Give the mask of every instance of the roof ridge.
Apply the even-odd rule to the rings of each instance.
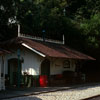
[[[44,41],[44,39],[41,37],[34,36],[22,34],[21,33],[19,37],[24,38],[35,40],[42,41]],[[59,44],[64,44],[63,41],[56,40],[45,38],[45,43],[46,42]]]

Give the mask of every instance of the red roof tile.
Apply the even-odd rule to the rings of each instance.
[[[11,52],[8,51],[3,49],[2,49],[0,49],[0,55],[6,54]]]
[[[24,43],[34,49],[40,52],[41,53],[42,53],[47,56],[51,57],[64,58],[79,59],[96,60],[95,59],[78,51],[77,51],[65,46],[66,45],[60,44],[52,43],[40,41],[33,40],[25,38],[17,38],[12,40],[11,39],[10,44],[14,43],[13,44],[15,43],[18,44]],[[7,43],[8,45],[8,42]]]
[[[69,48],[62,44],[58,44],[46,42],[33,40],[22,38],[21,37],[21,41],[26,44],[32,48],[33,48],[38,51],[46,55],[46,56],[53,57],[65,58],[78,59],[84,59],[91,60],[95,60],[95,59],[89,56],[79,52],[75,50]]]

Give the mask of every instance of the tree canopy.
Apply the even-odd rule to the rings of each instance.
[[[65,34],[66,45],[68,45],[80,50],[85,51],[89,51],[91,47],[92,49],[90,50],[99,50],[100,46],[100,28],[99,30],[100,22],[100,0],[75,0],[9,0],[11,1],[5,0],[0,0],[0,40],[2,41],[15,37],[17,34],[17,24],[19,23],[21,26],[21,33],[33,35],[38,36],[42,36],[42,30],[46,30],[45,34],[47,38],[59,39],[60,41],[62,34]],[[10,20],[10,24],[9,22]],[[15,24],[14,22],[15,20]]]

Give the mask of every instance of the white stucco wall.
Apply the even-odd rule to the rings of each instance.
[[[51,75],[60,74],[62,74],[63,71],[75,71],[75,61],[70,59],[69,62],[70,60],[70,68],[64,68],[63,66],[63,62],[68,59],[51,59],[52,63],[51,61],[50,70]]]
[[[41,71],[40,70],[41,64],[42,62],[45,58],[42,57],[30,50],[26,48],[25,48],[21,49],[21,51],[20,56],[21,54],[20,59],[22,59],[23,57],[24,61],[22,64],[22,73],[26,72],[30,75],[40,75]],[[49,59],[50,61],[50,74],[53,75],[58,74],[62,74],[62,72],[67,70],[74,71],[75,71],[75,61],[74,60],[70,60],[70,68],[64,68],[63,66],[63,62],[68,59],[63,59],[57,58],[59,59],[55,58],[51,58]],[[15,52],[10,54],[5,57],[6,61],[5,59],[6,74],[8,74],[8,60],[14,58],[18,58],[17,55],[17,51],[15,51]]]
[[[24,63],[22,63],[22,67],[23,71],[22,69],[23,72],[27,72],[31,75],[39,75],[40,73],[40,69],[41,63],[43,60],[44,59],[40,56],[29,50],[23,50],[22,54],[24,59]]]
[[[22,64],[22,73],[25,72],[26,72],[30,75],[39,75],[41,62],[42,62],[43,58],[31,51],[27,49],[23,48],[21,51],[20,56],[21,54],[20,59],[22,59],[23,57],[24,61]],[[14,58],[18,58],[17,55],[17,51],[15,51],[15,52],[6,56],[6,64],[5,62],[6,70],[6,74],[8,74],[8,60]]]

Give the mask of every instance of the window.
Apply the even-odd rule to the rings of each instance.
[[[70,61],[69,60],[65,60],[63,63],[63,67],[66,68],[70,68]]]

